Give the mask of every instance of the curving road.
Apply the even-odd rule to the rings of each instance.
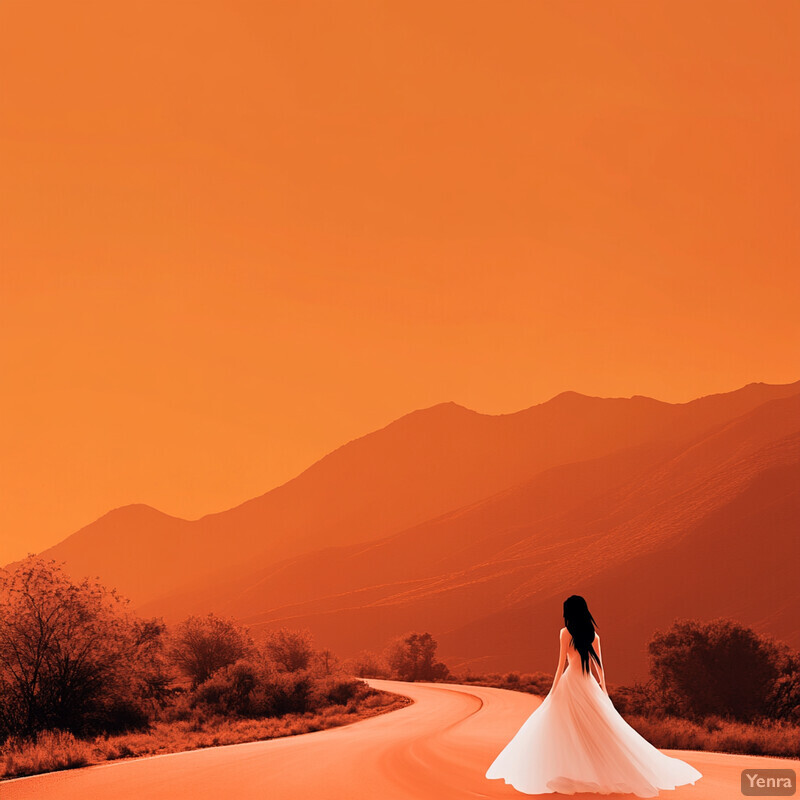
[[[528,798],[502,782],[484,779],[485,769],[541,700],[533,696],[504,690],[469,686],[370,680],[371,686],[411,697],[415,702],[405,708],[342,727],[291,737],[117,762],[0,783],[0,800],[263,800],[467,800],[471,798]],[[671,799],[730,800],[740,796],[740,773],[744,767],[771,767],[800,769],[800,761],[685,751],[667,751],[696,766],[705,777],[696,784],[661,793]],[[597,800],[598,795],[572,795],[573,800]],[[603,795],[631,800],[632,795]],[[550,800],[558,795],[539,795]]]

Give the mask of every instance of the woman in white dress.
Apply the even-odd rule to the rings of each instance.
[[[628,725],[615,708],[607,693],[599,637],[595,630],[595,622],[583,597],[573,595],[564,602],[564,627],[560,632],[559,662],[551,689],[542,703],[528,718],[486,771],[486,778],[503,780],[525,794],[593,792],[602,794],[632,793],[640,797],[656,797],[660,790],[696,782],[703,775],[688,763],[661,753]]]

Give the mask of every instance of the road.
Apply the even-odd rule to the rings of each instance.
[[[468,686],[369,680],[371,686],[411,697],[415,702],[401,709],[338,728],[296,736],[153,757],[127,760],[0,783],[0,800],[248,800],[457,800],[526,797],[501,781],[486,780],[485,769],[541,700],[533,696],[504,690]],[[705,776],[696,784],[661,793],[672,800],[728,800],[740,796],[740,772],[745,767],[772,767],[800,769],[800,761],[685,751],[665,751],[693,764]],[[573,800],[597,800],[598,795],[572,795]],[[603,795],[631,800],[632,795]],[[540,795],[552,799],[559,795]]]

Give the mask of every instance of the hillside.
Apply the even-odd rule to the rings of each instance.
[[[617,680],[644,673],[644,643],[656,627],[669,624],[677,615],[700,616],[732,615],[800,646],[796,621],[800,607],[791,576],[800,555],[794,533],[800,515],[798,473],[800,469],[800,395],[769,401],[683,444],[659,442],[626,449],[600,458],[554,467],[491,496],[372,543],[328,549],[239,573],[235,582],[221,581],[198,591],[163,599],[143,609],[177,616],[206,607],[241,618],[256,629],[282,624],[307,626],[325,643],[342,653],[380,646],[389,636],[413,628],[427,628],[440,639],[443,655],[452,662],[480,669],[552,669],[549,643],[559,626],[560,605],[566,593],[585,593],[597,612]],[[756,585],[749,574],[771,576]]]
[[[384,427],[341,446],[286,483],[235,508],[192,521],[177,519],[140,504],[113,510],[43,553],[64,563],[75,576],[96,575],[141,605],[193,588],[206,591],[227,581],[237,582],[242,573],[327,547],[369,542],[399,532],[495,494],[557,466],[600,458],[625,449],[648,446],[668,448],[687,444],[703,432],[722,425],[769,400],[793,394],[800,389],[800,382],[786,386],[751,384],[733,392],[705,397],[683,404],[670,404],[639,396],[628,398],[593,398],[570,391],[514,414],[482,415],[451,402],[410,413]]]

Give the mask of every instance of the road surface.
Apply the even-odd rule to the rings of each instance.
[[[468,800],[472,798],[530,798],[499,780],[489,781],[483,776],[489,764],[541,700],[531,695],[497,689],[470,686],[369,680],[372,686],[412,697],[414,702],[406,707],[342,727],[280,739],[114,762],[0,783],[0,800],[257,800]],[[671,800],[732,800],[740,796],[740,773],[744,767],[792,768],[800,773],[800,761],[685,751],[665,751],[693,764],[705,777],[696,784],[660,793]],[[598,795],[572,795],[573,800],[598,800]],[[633,795],[606,795],[602,797],[631,799]],[[552,800],[562,795],[539,795]]]

